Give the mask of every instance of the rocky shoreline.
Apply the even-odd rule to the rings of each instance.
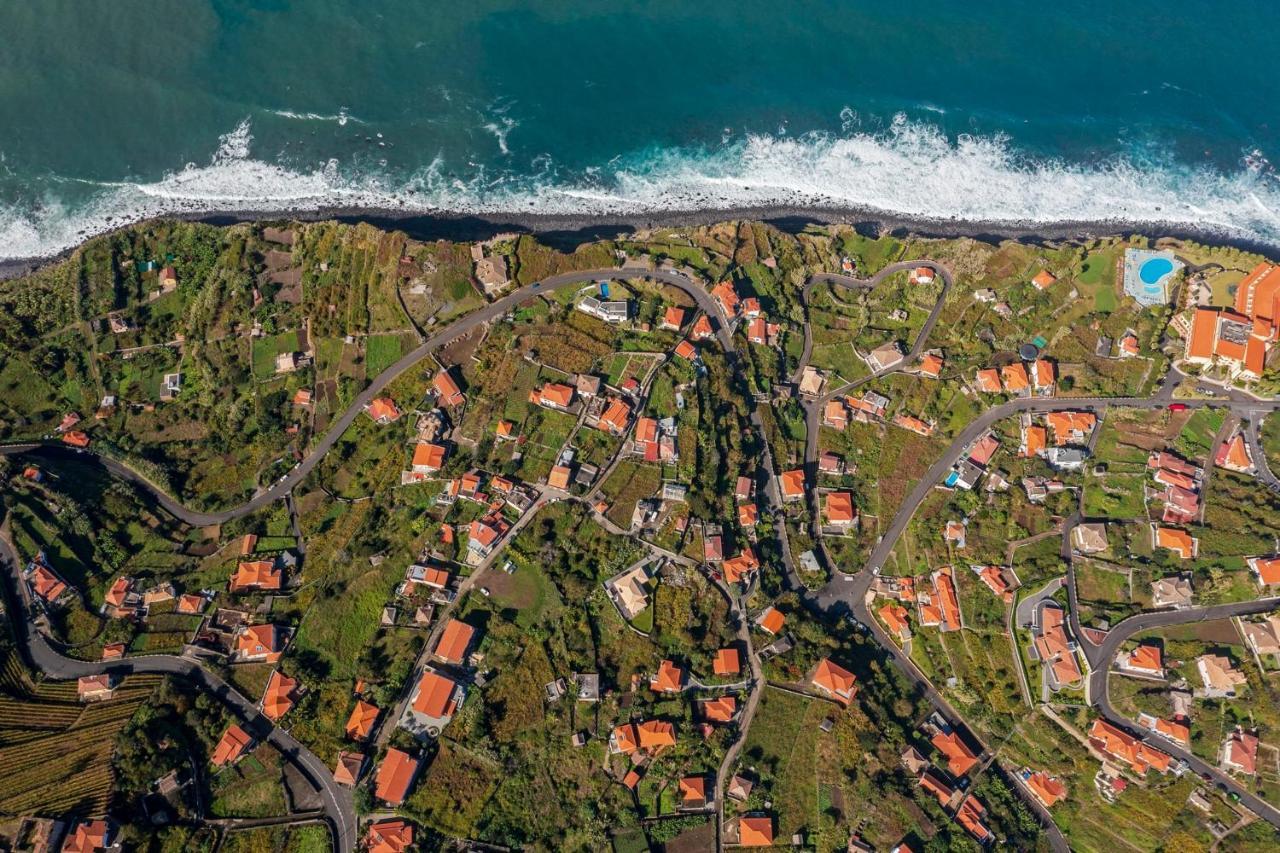
[[[552,247],[569,250],[581,243],[659,227],[682,227],[736,220],[763,221],[787,231],[797,231],[810,224],[848,224],[866,233],[887,233],[943,238],[968,237],[989,242],[1008,240],[1036,243],[1088,240],[1117,235],[1137,235],[1152,238],[1166,237],[1228,246],[1263,254],[1276,254],[1277,247],[1260,240],[1238,236],[1224,230],[1174,223],[1121,221],[1030,223],[901,217],[876,211],[841,208],[772,206],[651,212],[613,215],[556,215],[515,212],[499,214],[412,213],[391,209],[333,207],[314,211],[243,211],[208,213],[191,212],[165,217],[222,226],[245,222],[313,221],[334,220],[349,223],[365,222],[380,228],[402,230],[415,240],[447,240],[463,242],[484,239],[501,232],[531,232]],[[19,277],[71,255],[73,248],[49,257],[0,260],[0,280]],[[140,222],[129,222],[114,230],[134,227]]]

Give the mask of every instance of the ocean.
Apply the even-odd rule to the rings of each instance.
[[[1014,1],[899,0],[895,3],[740,0],[734,3],[360,0],[116,0],[0,0],[0,259],[45,257],[122,223],[156,215],[256,211],[264,214],[359,208],[418,214],[548,214],[585,217],[758,207],[825,207],[898,217],[1036,225],[1059,222],[1166,223],[1280,246],[1280,185],[1271,161],[1280,155],[1280,20],[1257,3],[1190,0],[1037,4]]]

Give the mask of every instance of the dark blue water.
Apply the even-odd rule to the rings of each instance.
[[[144,0],[89,4],[76,0],[0,0],[0,258],[46,254],[113,224],[148,215],[193,210],[291,210],[355,205],[416,211],[606,213],[809,203],[925,217],[1041,223],[1065,220],[1165,221],[1224,230],[1280,244],[1280,187],[1268,161],[1280,152],[1280,16],[1264,5],[1188,1],[1050,4],[901,0],[891,4],[750,0],[727,3],[649,2],[424,2],[412,0],[307,0],[263,2]]]

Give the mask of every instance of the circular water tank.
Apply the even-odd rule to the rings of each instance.
[[[1019,349],[1019,355],[1024,361],[1028,361],[1036,359],[1039,353],[1039,349],[1032,343],[1023,343]]]

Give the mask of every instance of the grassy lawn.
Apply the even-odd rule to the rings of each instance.
[[[370,378],[376,377],[402,356],[402,341],[400,336],[396,334],[379,334],[369,336],[366,341],[366,375]]]
[[[799,829],[816,823],[818,819],[817,757],[818,741],[822,734],[818,726],[835,706],[773,688],[766,688],[754,718],[743,750],[744,760],[759,772],[777,814],[777,836],[786,838]]]
[[[275,360],[277,355],[290,352],[296,352],[298,348],[298,337],[296,331],[291,331],[276,335],[255,339],[253,343],[253,373],[259,380],[269,378],[276,374]]]
[[[284,814],[287,809],[281,778],[281,758],[273,747],[263,744],[234,766],[222,770],[211,782],[213,798],[209,806],[211,814],[218,817],[263,817]]]
[[[601,490],[611,504],[607,515],[614,523],[624,528],[629,527],[636,503],[640,500],[656,494],[661,484],[661,468],[651,464],[629,461],[624,461],[619,464],[601,486]]]

